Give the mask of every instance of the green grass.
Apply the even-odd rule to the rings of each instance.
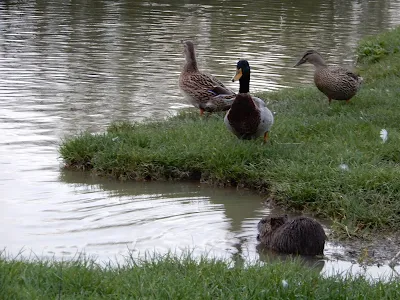
[[[152,256],[144,261],[136,261],[130,258],[122,265],[115,267],[101,267],[94,260],[82,258],[67,262],[35,260],[6,259],[3,254],[0,258],[0,299],[102,299],[398,299],[400,295],[400,283],[394,278],[387,281],[369,282],[361,276],[336,276],[325,278],[319,274],[317,270],[306,268],[297,260],[245,267],[233,267],[224,261],[205,258],[194,260],[188,254],[181,257],[169,254],[164,256]]]
[[[249,141],[239,140],[225,129],[222,113],[200,117],[197,110],[185,111],[165,121],[134,124],[124,122],[112,124],[104,134],[93,135],[86,133],[64,140],[60,148],[61,155],[68,168],[92,171],[100,175],[132,180],[200,180],[215,184],[244,186],[259,190],[279,204],[292,209],[313,211],[320,216],[332,219],[334,233],[361,237],[373,231],[390,230],[395,231],[400,229],[400,134],[399,130],[400,94],[400,52],[394,50],[392,39],[399,37],[399,28],[374,38],[388,49],[388,54],[377,60],[370,60],[365,57],[359,68],[365,82],[362,88],[349,104],[335,100],[329,107],[327,98],[314,87],[287,89],[277,92],[259,94],[262,98],[268,101],[270,109],[276,113],[274,126],[271,131],[271,143],[263,144],[261,139]],[[389,132],[389,140],[383,144],[378,134],[384,128]],[[340,164],[347,164],[348,170],[341,170]],[[358,50],[363,48],[366,42],[362,41]]]
[[[370,63],[376,62],[386,57],[396,53],[400,53],[400,26],[391,30],[378,35],[371,36],[360,41],[356,53],[358,58],[358,62],[363,63]]]

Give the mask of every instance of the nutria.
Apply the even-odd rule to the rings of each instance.
[[[271,217],[265,217],[259,221],[257,226],[259,233],[256,239],[267,247],[273,250],[284,253],[306,255],[322,255],[323,253],[326,237],[326,235],[321,225],[316,221],[307,217],[299,217],[289,220],[286,214],[285,216]]]

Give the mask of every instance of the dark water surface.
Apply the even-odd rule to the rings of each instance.
[[[174,1],[165,2],[133,1],[39,1],[0,1],[0,194],[0,248],[6,247],[10,253],[16,253],[23,247],[43,256],[70,257],[83,250],[105,260],[133,249],[137,253],[155,250],[160,252],[191,247],[199,254],[207,251],[221,257],[240,257],[246,260],[259,259],[255,238],[258,219],[270,211],[261,204],[263,199],[249,192],[232,189],[217,189],[197,184],[177,183],[123,183],[75,173],[61,172],[58,148],[61,139],[83,130],[94,132],[103,131],[112,120],[142,121],[150,117],[163,118],[189,106],[178,91],[177,81],[183,61],[180,40],[190,38],[196,42],[200,68],[216,75],[236,91],[238,86],[229,82],[239,58],[247,58],[252,66],[252,91],[276,90],[283,87],[310,84],[312,67],[291,68],[303,51],[312,48],[319,50],[329,62],[354,66],[354,48],[360,38],[400,24],[400,1],[252,1],[247,4],[240,1]],[[327,261],[324,267],[326,272],[347,269],[350,263]],[[327,255],[344,250],[328,245]],[[373,277],[388,270],[370,268]]]

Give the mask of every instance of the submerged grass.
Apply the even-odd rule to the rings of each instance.
[[[272,264],[243,267],[232,267],[227,262],[206,258],[194,259],[189,255],[179,256],[169,254],[162,256],[153,256],[140,262],[129,257],[123,265],[115,267],[102,267],[93,260],[81,258],[67,262],[36,260],[7,259],[3,254],[0,258],[0,299],[397,299],[400,295],[400,283],[395,278],[384,281],[370,282],[360,276],[336,276],[325,278],[319,274],[317,270],[306,268],[297,260],[286,262],[276,262]]]
[[[123,179],[145,180],[188,179],[202,180],[212,183],[245,186],[264,192],[277,203],[294,209],[314,211],[321,216],[331,218],[334,222],[334,232],[347,235],[362,236],[373,230],[398,230],[400,226],[400,135],[399,131],[400,91],[399,85],[400,69],[400,52],[396,50],[400,29],[396,29],[377,37],[361,41],[358,51],[363,53],[359,70],[365,81],[361,90],[348,104],[336,100],[329,106],[326,98],[314,87],[287,89],[277,92],[260,94],[275,114],[275,123],[271,131],[271,143],[264,145],[261,139],[249,141],[239,140],[227,131],[223,122],[223,114],[216,114],[200,117],[197,110],[182,112],[177,116],[162,121],[137,124],[122,122],[112,124],[104,134],[91,135],[87,132],[65,140],[59,149],[67,167],[93,171],[101,175],[107,175]],[[388,51],[377,59],[370,59],[365,45],[374,41]],[[389,138],[384,144],[380,137],[380,129],[387,129]]]

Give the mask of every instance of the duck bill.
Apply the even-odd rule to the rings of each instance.
[[[296,67],[300,65],[305,63],[306,61],[302,59],[301,59],[293,66]]]
[[[239,80],[242,76],[243,75],[242,70],[240,67],[239,70],[238,68],[235,75],[232,79],[232,82]]]

